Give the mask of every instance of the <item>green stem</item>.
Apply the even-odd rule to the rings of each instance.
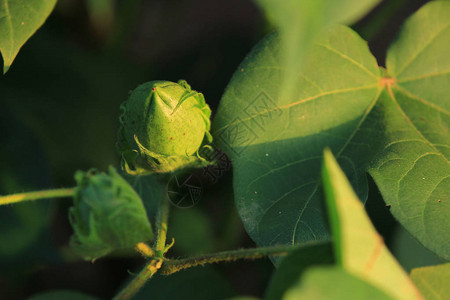
[[[269,256],[277,256],[284,255],[298,248],[294,246],[273,246],[275,247],[270,247],[246,249],[235,250],[209,254],[190,258],[175,260],[165,260],[159,272],[163,275],[169,275],[184,269],[206,264],[209,263],[214,263],[235,261],[241,259],[248,259],[252,260]]]
[[[150,246],[145,243],[141,242],[136,245],[135,248],[141,255],[148,258],[150,257],[154,257],[155,255],[154,251],[153,250]]]
[[[167,227],[169,215],[170,205],[169,200],[167,192],[164,198],[162,198],[157,215],[156,219],[157,229],[157,236],[155,244],[156,257],[163,258],[165,250],[167,234]]]
[[[161,268],[162,262],[164,258],[164,253],[166,248],[167,226],[169,215],[170,204],[169,202],[168,193],[166,193],[166,196],[162,198],[160,204],[159,209],[157,213],[156,219],[157,229],[157,236],[154,249],[155,251],[154,255],[156,256],[142,269],[140,273],[133,278],[133,280],[112,300],[125,300],[129,299],[135,295],[142,287],[145,283],[148,280]],[[137,247],[142,247],[142,245],[137,245]]]
[[[140,290],[147,280],[149,280],[158,270],[161,266],[162,261],[159,257],[151,260],[140,272],[137,276],[135,276],[131,282],[118,294],[112,300],[125,300],[130,299]]]
[[[65,197],[70,197],[73,195],[75,188],[61,188],[63,189],[58,189],[39,191],[24,193],[15,194],[6,196],[0,196],[0,205],[4,205],[9,204],[32,200],[45,199]]]

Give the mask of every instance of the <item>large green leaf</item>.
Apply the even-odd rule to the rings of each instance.
[[[20,49],[23,45],[45,21],[53,9],[57,0],[0,0],[0,51],[3,57],[3,73],[7,72]]]
[[[411,278],[417,286],[422,294],[426,300],[431,300],[450,299],[450,287],[449,283],[450,275],[450,263],[440,265],[413,269],[411,273]]]
[[[315,42],[306,57],[306,64],[296,76],[295,97],[285,98],[279,96],[286,70],[282,65],[282,55],[280,40],[276,33],[270,35],[257,45],[238,68],[224,94],[213,127],[213,133],[219,146],[232,157],[234,170],[234,185],[237,208],[249,235],[260,245],[297,243],[328,238],[319,182],[320,159],[323,148],[330,147],[352,183],[360,199],[364,202],[367,196],[366,170],[373,177],[394,215],[410,233],[424,245],[445,259],[450,259],[450,239],[444,238],[450,230],[450,204],[448,200],[450,167],[448,161],[450,138],[448,130],[449,116],[450,58],[447,54],[450,50],[449,22],[450,18],[450,3],[441,1],[427,4],[408,21],[390,50],[387,62],[389,77],[383,77],[365,43],[349,29],[337,27]]]
[[[369,300],[395,300],[381,290],[373,286],[369,283],[353,275],[338,267],[315,267],[307,270],[298,284],[286,292],[282,299],[287,300],[307,300],[311,299],[318,300],[358,300],[362,299]]]
[[[354,192],[345,175],[337,163],[331,152],[327,149],[324,156],[323,177],[331,229],[333,234],[335,258],[337,263],[350,273],[372,284],[395,298],[409,300],[422,298],[408,276],[386,247],[381,236],[377,233],[365,211],[364,207]]]
[[[328,239],[328,232],[319,185],[322,151],[327,146],[332,148],[351,177],[360,197],[364,200],[367,196],[367,183],[363,173],[366,161],[377,149],[366,129],[367,118],[380,92],[378,67],[365,42],[349,28],[340,26],[331,30],[313,45],[305,67],[296,76],[295,98],[278,98],[285,70],[280,65],[280,41],[276,33],[270,35],[255,47],[236,72],[226,90],[213,125],[215,140],[233,159],[235,199],[239,213],[250,236],[260,245],[285,244]],[[354,147],[364,149],[364,155],[355,155]],[[352,141],[358,137],[358,144]]]
[[[371,166],[369,170],[393,214],[412,235],[424,245],[445,259],[450,260],[450,218],[450,203],[449,199],[450,189],[450,135],[449,131],[450,111],[450,1],[435,1],[424,6],[406,22],[388,52],[387,65],[389,75],[394,77],[394,82],[386,86],[389,93],[388,105],[384,106],[385,141],[383,150]]]

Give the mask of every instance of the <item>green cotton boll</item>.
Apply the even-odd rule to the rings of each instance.
[[[69,219],[74,231],[70,243],[73,250],[87,260],[92,260],[105,255],[116,249],[133,247],[140,242],[147,242],[153,239],[153,232],[144,207],[142,200],[126,180],[121,177],[114,168],[110,166],[108,174],[99,173],[94,170],[86,172],[78,171],[75,175],[77,186],[74,193],[74,206],[69,209]]]
[[[173,172],[185,168],[203,167],[212,164],[199,154],[202,150],[209,149],[212,138],[210,132],[210,121],[211,111],[202,94],[192,90],[190,86],[183,79],[177,83],[166,81],[153,81],[142,84],[131,93],[128,100],[121,105],[122,113],[120,120],[121,126],[119,130],[117,149],[122,156],[122,161],[124,168],[129,174],[146,173],[162,173]]]

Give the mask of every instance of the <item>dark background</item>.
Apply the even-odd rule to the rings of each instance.
[[[129,91],[145,81],[186,79],[195,90],[202,92],[214,112],[231,75],[256,42],[272,29],[259,9],[251,0],[204,0],[116,1],[112,10],[91,11],[85,0],[60,0],[47,22],[23,47],[8,73],[0,78],[0,194],[74,185],[73,175],[76,170],[86,170],[93,167],[103,170],[119,163],[115,148],[120,103],[126,100]],[[136,271],[145,261],[127,252],[100,259],[93,264],[82,261],[71,253],[68,245],[71,229],[67,219],[67,210],[71,203],[69,198],[0,208],[0,299],[23,299],[34,294],[53,289],[76,289],[104,299],[112,297],[129,275],[127,270]],[[174,208],[171,221],[174,229],[168,234],[176,237],[177,242],[171,254],[176,257],[215,251],[254,246],[244,230],[235,211],[231,189],[231,175],[229,171],[215,184],[205,180],[202,199],[194,208],[184,209]],[[268,259],[255,262],[241,262],[181,273],[174,279],[158,278],[146,287],[147,292],[157,298],[156,290],[166,286],[180,286],[179,292],[183,293],[182,283],[190,279],[197,282],[190,285],[190,289],[205,289],[203,296],[210,299],[241,294],[262,296],[274,268]],[[386,0],[353,27],[369,44],[380,65],[384,64],[385,52],[404,20],[427,1],[405,0]],[[391,241],[395,224],[372,182],[372,193],[367,205],[370,215],[387,242]],[[227,288],[227,292],[213,289],[215,280]],[[214,291],[208,295],[206,284]]]

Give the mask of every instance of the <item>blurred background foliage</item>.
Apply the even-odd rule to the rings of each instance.
[[[214,113],[222,93],[235,69],[256,42],[273,29],[262,13],[251,0],[212,0],[59,0],[55,10],[42,28],[25,44],[8,73],[0,78],[0,194],[74,185],[73,175],[76,170],[94,167],[104,171],[110,164],[118,166],[119,160],[115,148],[120,103],[126,100],[128,93],[141,83],[152,80],[187,80],[195,90],[201,91]],[[72,201],[62,199],[0,207],[0,299],[23,299],[35,294],[54,289],[78,290],[103,299],[110,298],[129,276],[127,270],[134,272],[144,263],[143,259],[129,252],[119,253],[92,263],[82,261],[73,255],[67,246],[71,231],[67,218],[67,209]],[[231,186],[231,171],[221,175],[218,183],[213,183],[200,172],[203,184],[201,200],[194,208],[174,208],[168,234],[177,241],[170,254],[179,257],[254,245],[245,232],[235,211]],[[173,299],[195,297],[212,299],[218,295],[229,296],[240,294],[262,296],[274,267],[268,259],[255,262],[242,262],[183,271],[171,277],[158,277],[143,290],[141,295],[153,295],[164,286],[176,286],[157,297]],[[427,1],[421,0],[386,0],[353,27],[369,44],[380,65],[384,64],[384,53],[404,20]],[[397,225],[372,182],[371,194],[366,207],[373,222],[406,269],[439,262]],[[218,289],[205,289],[203,294],[197,292],[207,282]],[[186,285],[191,279],[194,285]]]

